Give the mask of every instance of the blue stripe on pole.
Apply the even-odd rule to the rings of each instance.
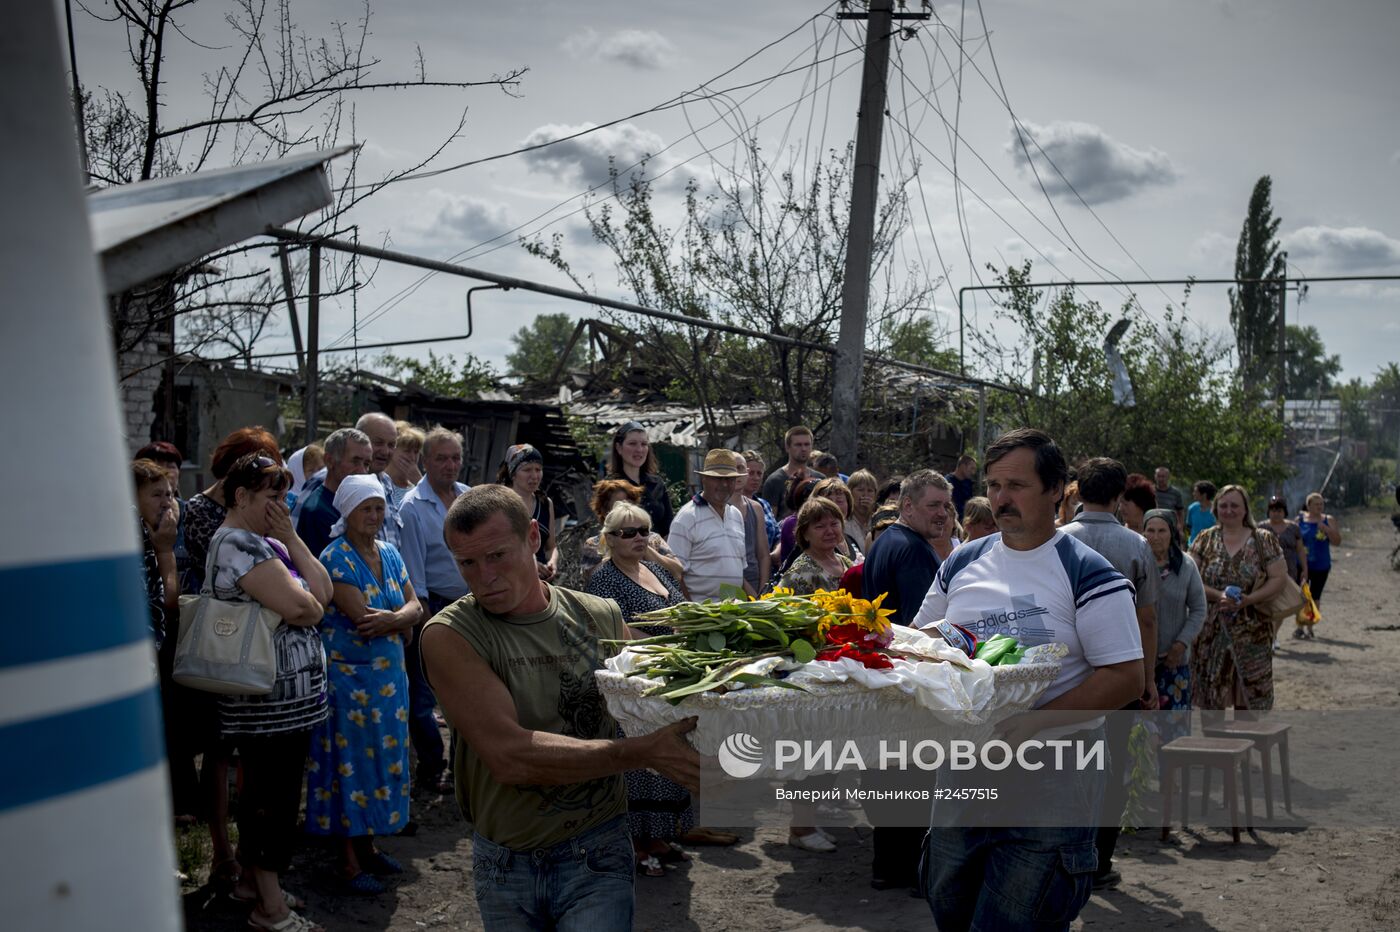
[[[154,766],[164,758],[158,690],[154,687],[121,699],[86,708],[0,727],[0,803],[0,812],[107,783]]]
[[[124,646],[150,637],[140,555],[134,554],[59,563],[6,567],[0,570],[0,590],[6,593],[5,614],[23,630],[12,631],[0,648],[0,669],[48,661]]]

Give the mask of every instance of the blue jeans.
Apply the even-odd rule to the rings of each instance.
[[[473,877],[476,899],[485,930],[556,930],[566,932],[631,932],[634,909],[634,853],[623,815],[549,848],[518,852],[498,845],[475,833],[473,837]]]
[[[419,785],[434,784],[448,764],[444,757],[444,745],[439,727],[434,717],[436,700],[422,668],[420,648],[423,629],[423,622],[414,627],[412,641],[405,648],[405,665],[407,669],[409,700],[409,733],[412,746],[418,758],[416,777]],[[435,615],[441,606],[432,610]]]
[[[1003,827],[989,824],[930,828],[920,869],[927,900],[939,932],[998,932],[1002,930],[1067,930],[1089,898],[1098,861],[1096,839],[1106,780],[1104,771],[1055,771],[1048,769],[1036,773],[1033,792],[1054,798],[1056,816],[1074,822],[1072,816],[1082,814],[1081,824],[1070,826]],[[940,773],[940,785],[995,785],[975,771]],[[936,809],[934,823],[945,826],[958,820]],[[976,822],[976,802],[967,802],[969,821]],[[1103,737],[1101,728],[1082,735]]]

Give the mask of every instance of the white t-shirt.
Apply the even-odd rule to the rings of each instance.
[[[672,522],[667,542],[674,556],[681,561],[685,572],[685,584],[692,600],[699,602],[719,598],[720,587],[726,583],[742,587],[747,552],[742,514],[733,505],[726,503],[722,521],[710,505],[696,498],[682,507]]]
[[[1025,646],[1062,642],[1069,648],[1059,675],[1036,703],[1042,705],[1085,681],[1095,668],[1144,657],[1131,585],[1109,562],[1082,542],[1058,530],[1048,542],[1029,552],[1006,548],[999,533],[965,544],[954,551],[940,568],[913,623],[921,629],[945,618],[972,631],[982,642],[999,633],[1014,636]]]

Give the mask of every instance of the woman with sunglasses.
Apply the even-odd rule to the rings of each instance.
[[[636,615],[683,602],[680,585],[660,563],[647,559],[651,529],[650,517],[642,507],[629,501],[620,501],[607,511],[598,545],[604,560],[589,579],[586,592],[616,602],[629,626]],[[650,770],[628,771],[626,777],[630,828],[638,872],[648,876],[663,876],[663,863],[688,860],[675,841],[694,827],[695,815],[688,791]],[[670,633],[664,626],[647,626],[648,634]]]
[[[309,932],[319,928],[293,911],[301,904],[280,888],[279,875],[288,869],[296,842],[301,793],[311,733],[327,718],[326,658],[317,627],[333,594],[329,573],[295,533],[283,496],[291,482],[290,472],[272,458],[254,453],[238,459],[223,479],[222,492],[229,511],[210,542],[207,585],[215,599],[244,602],[255,601],[282,617],[273,637],[278,666],[273,691],[266,695],[219,695],[219,718],[223,738],[239,750],[244,779],[238,808],[239,860],[246,869],[231,893],[234,899],[254,905],[248,921],[249,928]]]

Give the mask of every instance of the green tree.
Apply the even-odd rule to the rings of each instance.
[[[515,349],[506,356],[506,362],[510,373],[523,381],[542,385],[548,382],[576,329],[577,321],[565,313],[540,314],[528,325],[522,327],[510,338]],[[581,367],[587,363],[583,341],[579,340],[570,350],[564,366],[565,370]]]
[[[657,204],[658,189],[643,175],[615,176],[612,197],[591,202],[586,212],[593,238],[612,254],[620,283],[636,303],[701,320],[718,322],[820,344],[834,344],[839,324],[853,154],[849,149],[831,152],[803,175],[800,155],[785,166],[770,164],[752,141],[709,189],[691,180],[680,204]],[[829,421],[832,357],[820,349],[764,342],[675,323],[604,312],[639,334],[638,351],[649,364],[673,377],[666,397],[699,407],[712,445],[722,440],[718,425],[737,407],[759,402],[770,407],[765,431],[774,450],[788,426],[804,422],[821,435]],[[933,284],[917,270],[894,269],[894,246],[910,219],[902,178],[881,185],[886,193],[877,216],[867,350],[885,354],[892,326],[929,302]],[[527,250],[569,276],[581,290],[593,287],[570,268],[558,235],[550,242],[526,242]],[[661,217],[673,209],[678,217],[673,225]]]
[[[1273,376],[1276,354],[1278,315],[1280,311],[1280,284],[1246,283],[1230,290],[1230,319],[1235,335],[1241,377],[1246,387],[1261,391],[1274,384]],[[1286,275],[1286,252],[1282,251],[1276,237],[1281,220],[1273,215],[1271,201],[1272,178],[1265,174],[1255,184],[1237,246],[1235,277],[1241,279],[1283,279]]]
[[[427,361],[399,356],[386,352],[376,359],[376,368],[385,374],[441,395],[467,399],[477,399],[483,391],[496,387],[497,375],[489,364],[468,353],[459,364],[454,354],[446,354],[440,357],[430,349]]]
[[[1328,394],[1335,378],[1341,372],[1341,364],[1339,355],[1328,355],[1318,329],[1314,326],[1301,327],[1287,324],[1285,337],[1286,355],[1285,380],[1285,396],[1289,398],[1304,398]]]
[[[941,345],[933,317],[925,313],[893,321],[887,329],[885,354],[894,359],[949,371],[957,371],[959,362],[956,349]]]
[[[989,395],[989,422],[1004,427],[1035,426],[1054,436],[1072,462],[1090,456],[1113,456],[1133,470],[1150,474],[1154,466],[1166,464],[1181,478],[1202,478],[1262,488],[1280,472],[1270,451],[1280,431],[1274,411],[1259,405],[1227,368],[1228,344],[1190,329],[1182,312],[1168,310],[1162,323],[1153,325],[1133,299],[1115,314],[1068,288],[1047,294],[1025,286],[1032,278],[1030,262],[997,275],[1003,287],[998,315],[1024,336],[1012,346],[986,359],[1000,381],[1033,389],[1028,395]],[[1136,405],[1124,408],[1115,402],[1103,347],[1104,335],[1124,316],[1132,322],[1117,346],[1133,382]]]

